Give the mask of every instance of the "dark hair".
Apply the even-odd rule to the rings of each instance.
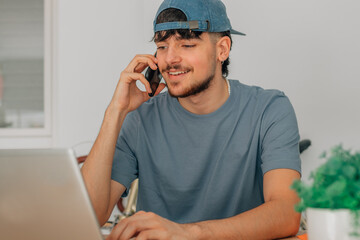
[[[171,30],[161,31],[154,33],[153,41],[158,42],[163,41],[174,35],[179,35],[183,39],[187,39],[200,38],[200,35],[204,32],[198,31],[192,31],[188,29],[173,29]],[[156,23],[172,22],[179,21],[187,21],[187,17],[181,10],[173,8],[168,8],[160,13],[156,19]],[[227,77],[229,72],[228,70],[228,66],[230,63],[229,57],[222,63],[222,76]],[[226,32],[212,33],[208,34],[215,34],[221,37],[228,36],[231,41],[232,46],[232,40],[231,36],[230,31],[224,31]]]

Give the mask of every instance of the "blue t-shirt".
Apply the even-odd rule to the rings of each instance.
[[[275,90],[265,90],[258,87],[248,86],[234,80],[230,80],[231,94],[225,103],[213,113],[202,115],[193,114],[183,108],[176,99],[165,92],[143,104],[136,110],[128,114],[124,122],[116,145],[112,173],[112,179],[124,185],[128,189],[134,178],[139,178],[139,186],[137,210],[150,211],[175,222],[186,223],[212,219],[219,219],[233,216],[256,207],[264,203],[263,190],[263,175],[269,170],[281,168],[293,169],[300,172],[299,143],[298,126],[293,108],[289,100],[282,92]]]

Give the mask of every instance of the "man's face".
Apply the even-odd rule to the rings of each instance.
[[[174,97],[185,97],[197,94],[207,88],[216,74],[218,74],[216,71],[216,44],[214,39],[207,33],[202,33],[199,38],[189,39],[181,39],[179,35],[175,35],[161,42],[156,42],[157,48],[157,52],[158,66],[163,77],[166,81],[169,93]]]

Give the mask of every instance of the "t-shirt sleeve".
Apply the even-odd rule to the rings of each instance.
[[[297,170],[301,174],[301,165],[299,153],[299,132],[295,112],[289,100],[281,91],[271,97],[267,104],[263,115],[260,134],[261,134],[261,159],[262,163],[261,165],[263,174],[270,170],[282,168]]]
[[[135,156],[135,153],[139,123],[138,119],[135,112],[130,112],[127,116],[124,121],[119,135],[117,141],[113,161],[111,177],[114,180],[120,183],[126,187],[126,191],[124,193],[122,197],[126,197],[131,184],[138,176],[138,167],[137,160]]]

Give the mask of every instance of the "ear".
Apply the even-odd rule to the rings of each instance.
[[[231,46],[231,41],[229,37],[228,36],[224,36],[219,39],[217,43],[217,51],[218,49],[217,56],[218,60],[221,62],[225,61],[229,57]]]

